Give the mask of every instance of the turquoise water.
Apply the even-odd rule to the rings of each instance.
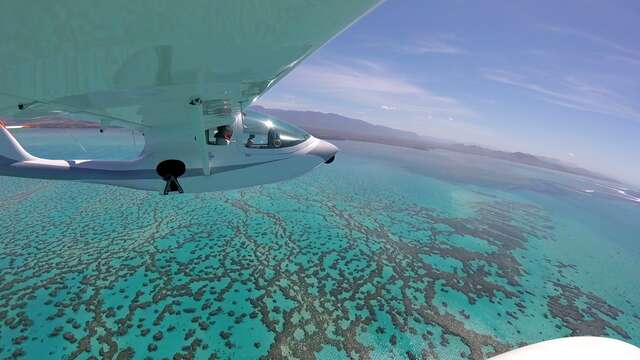
[[[525,344],[567,335],[608,335],[640,346],[640,279],[636,265],[640,250],[640,204],[632,200],[634,192],[609,184],[483,158],[438,151],[426,152],[378,145],[342,142],[337,161],[292,181],[223,193],[169,196],[99,185],[0,178],[0,357],[49,358],[240,358],[277,357],[306,358],[481,358]],[[54,145],[54,137],[32,132],[17,135],[31,151],[40,155],[76,153],[72,157],[132,157],[141,145],[120,134],[117,147],[108,142],[86,141],[83,148]],[[82,143],[88,132],[75,134]]]

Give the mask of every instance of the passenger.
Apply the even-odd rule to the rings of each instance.
[[[223,125],[225,126],[220,126],[217,128],[217,132],[214,136],[216,141],[215,144],[218,145],[227,145],[231,142],[231,138],[233,134],[233,131],[231,127],[227,125]]]
[[[246,147],[253,147],[255,144],[255,136],[254,134],[250,134],[248,138],[246,143]]]

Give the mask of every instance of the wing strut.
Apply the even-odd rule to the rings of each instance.
[[[194,128],[195,135],[194,138],[198,144],[200,148],[201,159],[203,174],[207,176],[211,175],[207,140],[205,133],[205,128],[203,115],[202,100],[197,97],[192,99],[191,99],[189,103],[193,108],[192,113],[192,121]]]

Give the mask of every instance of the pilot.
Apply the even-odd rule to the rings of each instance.
[[[268,131],[267,136],[267,140],[268,146],[274,148],[278,148],[281,146],[281,142],[279,133],[275,130],[275,129],[271,128]]]
[[[233,134],[233,131],[231,127],[227,125],[223,125],[225,126],[220,126],[217,128],[217,132],[214,136],[216,141],[215,142],[216,145],[227,145],[231,142],[231,138]]]

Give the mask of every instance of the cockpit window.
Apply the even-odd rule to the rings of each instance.
[[[243,138],[245,146],[249,148],[277,148],[294,146],[303,142],[308,139],[310,135],[303,130],[285,122],[277,119],[273,117],[254,112],[248,112],[243,119]]]

